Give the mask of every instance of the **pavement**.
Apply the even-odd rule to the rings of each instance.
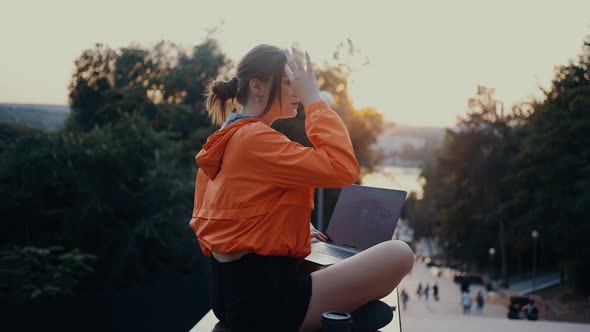
[[[399,293],[404,288],[409,295],[409,300],[407,305],[406,312],[410,314],[432,314],[463,315],[463,308],[461,304],[461,293],[459,285],[451,281],[450,277],[436,277],[425,264],[416,262],[414,268],[410,275],[406,276],[398,287]],[[499,302],[495,299],[496,293],[488,293],[483,286],[471,285],[470,288],[471,295],[475,298],[476,292],[481,289],[486,300],[482,313],[482,317],[506,317],[507,309],[504,304],[497,304],[489,302]],[[415,293],[419,283],[422,283],[423,289],[428,283],[430,286],[430,295],[427,301],[423,294],[421,298]],[[434,301],[432,287],[435,282],[439,287],[439,301]],[[476,315],[475,303],[472,308],[472,315]]]
[[[442,314],[431,315],[433,314],[413,313],[409,312],[402,314],[402,331],[407,332],[471,332],[475,331],[482,332],[552,332],[556,331],[563,332],[586,332],[590,331],[590,325],[586,324],[569,323],[545,321],[509,320],[505,318],[469,316]]]
[[[503,332],[516,331],[521,332],[570,331],[574,332],[581,331],[590,332],[590,324],[582,324],[545,321],[511,320],[506,318],[507,311],[506,300],[494,292],[488,293],[483,286],[471,285],[470,290],[474,298],[478,289],[482,290],[486,300],[481,316],[476,314],[474,303],[471,315],[463,315],[460,286],[451,281],[450,276],[436,277],[436,271],[432,272],[427,266],[417,261],[410,275],[406,276],[398,287],[401,301],[401,292],[404,288],[409,295],[409,299],[406,310],[401,312],[402,331],[411,332],[428,332],[432,331],[443,332],[470,332],[474,331],[487,332]],[[428,283],[431,288],[428,300],[423,295],[420,299],[416,293],[419,282],[424,288]],[[436,282],[439,287],[439,301],[434,301],[432,295],[432,285]]]

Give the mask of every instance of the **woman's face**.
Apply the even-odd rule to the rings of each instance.
[[[282,99],[282,103],[279,105],[279,93],[276,94],[270,109],[268,113],[264,117],[271,123],[278,119],[287,119],[295,117],[297,115],[297,111],[299,104],[299,98],[294,93],[292,84],[287,75],[283,72],[281,80],[280,89]],[[266,105],[272,85],[272,81],[270,79],[263,82],[264,88],[263,96],[256,103],[261,112]]]
[[[281,85],[282,103],[279,109],[279,95],[277,94],[274,101],[271,107],[271,111],[276,118],[281,119],[286,119],[295,117],[297,114],[297,109],[299,105],[299,99],[293,92],[292,85],[288,77],[283,72]],[[270,90],[270,83],[268,86],[268,90]]]
[[[299,106],[299,99],[295,95],[293,91],[293,87],[287,75],[283,74],[281,78],[281,96],[282,102],[281,104],[282,108],[279,107],[279,97],[278,93],[277,93],[270,110],[269,113],[272,113],[272,117],[278,119],[287,119],[294,118],[297,114],[297,109]],[[271,79],[267,84],[267,91],[270,91],[271,83]]]
[[[299,98],[294,94],[292,84],[291,82],[285,73],[283,73],[282,78],[282,82],[281,86],[282,88],[283,106],[282,108],[284,112],[286,111],[287,118],[291,118],[297,116],[297,111],[299,104]]]

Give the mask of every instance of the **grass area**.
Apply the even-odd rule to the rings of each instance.
[[[534,294],[544,299],[543,304],[544,311],[543,319],[586,323],[590,323],[590,297],[585,297],[570,286],[566,284],[544,289]]]

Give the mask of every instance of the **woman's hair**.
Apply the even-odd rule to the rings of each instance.
[[[248,101],[249,83],[252,79],[258,79],[264,82],[270,79],[272,83],[268,101],[263,111],[257,117],[261,117],[267,114],[278,92],[280,103],[281,101],[281,82],[284,66],[287,61],[285,54],[280,48],[271,45],[261,44],[250,50],[240,61],[237,68],[237,76],[229,81],[225,78],[212,80],[207,83],[207,89],[205,105],[208,113],[213,122],[221,126],[227,119],[232,110],[236,107],[236,103],[246,105]]]

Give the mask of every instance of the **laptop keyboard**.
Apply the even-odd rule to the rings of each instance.
[[[313,250],[317,252],[329,255],[336,257],[345,259],[355,255],[355,253],[342,249],[339,248],[334,246],[328,245],[322,242],[317,243],[313,245]]]

